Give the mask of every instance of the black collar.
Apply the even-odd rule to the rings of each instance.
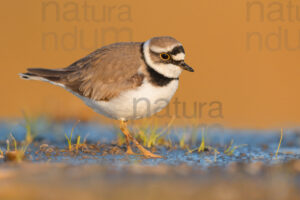
[[[162,74],[159,73],[151,67],[149,65],[145,59],[144,54],[144,48],[143,50],[144,43],[142,43],[140,49],[143,61],[144,61],[147,67],[147,71],[149,72],[150,76],[150,82],[155,85],[159,86],[163,86],[168,85],[171,81],[175,80],[179,80],[179,78],[171,78],[167,77]]]

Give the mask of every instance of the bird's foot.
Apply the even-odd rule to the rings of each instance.
[[[129,144],[130,144],[129,141],[131,140],[139,150],[140,150],[144,157],[149,158],[162,158],[162,156],[158,155],[152,153],[146,149],[140,144],[139,143],[130,133],[127,127],[127,125],[126,121],[121,121],[120,129],[124,134],[126,138],[127,148],[127,149],[126,153],[130,155],[137,155],[132,150],[132,149]]]
[[[144,156],[147,158],[164,158],[162,156],[155,154],[151,153],[151,152],[147,150],[141,153],[143,153],[143,157]]]
[[[131,155],[138,155],[134,152],[133,152],[132,148],[129,146],[127,146],[126,154]]]
[[[154,154],[148,150],[146,149],[135,140],[133,140],[133,141],[139,150],[140,150],[144,157],[149,158],[163,158],[162,156],[155,154]]]

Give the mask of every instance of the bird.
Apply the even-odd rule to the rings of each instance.
[[[153,37],[144,42],[119,42],[104,46],[96,50],[68,66],[64,68],[53,69],[41,68],[28,68],[27,72],[18,74],[22,79],[44,81],[63,88],[82,100],[88,106],[98,113],[110,118],[120,121],[120,128],[125,136],[127,149],[125,153],[136,155],[131,146],[131,141],[146,158],[161,158],[161,156],[153,153],[142,146],[132,135],[127,125],[128,120],[134,120],[151,116],[164,108],[168,104],[178,88],[179,81],[179,77],[183,70],[194,72],[194,69],[185,63],[185,51],[182,44],[174,38],[170,36],[161,36],[159,37]]]

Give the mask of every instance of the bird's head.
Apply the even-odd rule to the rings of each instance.
[[[157,72],[167,77],[172,78],[178,78],[182,71],[182,70],[186,70],[191,72],[195,71],[191,67],[184,62],[185,56],[185,52],[182,44],[175,39],[171,37],[167,36],[161,37],[155,37],[150,39],[144,43],[143,48],[143,52],[146,64]]]

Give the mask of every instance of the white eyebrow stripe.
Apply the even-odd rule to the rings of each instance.
[[[165,53],[171,51],[177,46],[183,46],[179,43],[178,43],[176,44],[175,44],[166,48],[164,48],[156,46],[152,46],[150,47],[151,51],[155,52],[156,53]]]
[[[184,60],[185,56],[185,54],[183,53],[179,53],[175,55],[171,55],[172,59],[176,61],[179,61]]]

